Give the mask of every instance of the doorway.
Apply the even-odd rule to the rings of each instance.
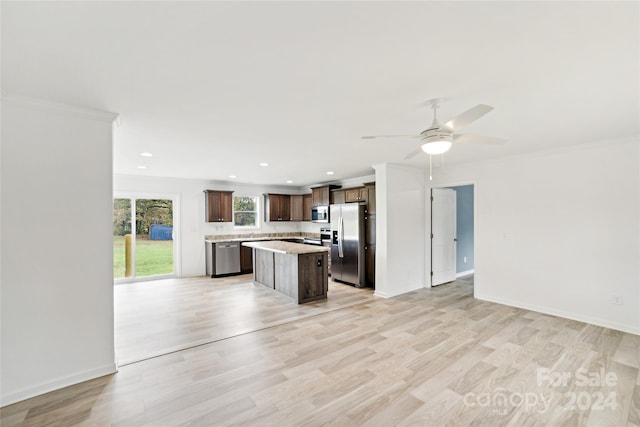
[[[455,190],[448,188],[432,188],[431,194],[431,286],[435,286],[454,281],[456,277],[456,245],[457,241],[456,232],[456,194]]]
[[[113,251],[114,279],[116,283],[171,277],[175,276],[175,252],[174,209],[175,201],[171,198],[153,198],[115,197],[113,205]]]
[[[448,283],[460,277],[467,276],[474,274],[474,246],[475,188],[474,184],[462,185],[431,189],[430,205],[431,231],[430,235],[431,271],[431,286]]]

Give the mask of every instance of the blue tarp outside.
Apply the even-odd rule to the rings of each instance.
[[[172,240],[172,233],[173,227],[164,225],[150,225],[150,240]]]

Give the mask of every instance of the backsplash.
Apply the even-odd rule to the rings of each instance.
[[[235,239],[242,238],[251,239],[258,238],[272,238],[277,239],[298,237],[302,237],[319,238],[319,233],[301,232],[290,232],[268,233],[264,233],[256,232],[254,233],[226,234],[226,235],[219,234],[213,235],[206,235],[205,240]]]
[[[329,225],[325,223],[301,222],[288,222],[261,222],[259,227],[245,229],[234,227],[233,223],[220,223],[210,222],[204,223],[203,233],[206,238],[214,237],[217,238],[230,236],[234,238],[252,235],[254,237],[259,236],[270,237],[289,236],[293,235],[300,236],[308,236],[319,237],[320,229],[323,225]]]

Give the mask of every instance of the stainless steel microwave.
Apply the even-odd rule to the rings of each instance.
[[[316,207],[312,207],[311,218],[312,222],[317,222],[328,223],[329,221],[329,206],[314,206]]]

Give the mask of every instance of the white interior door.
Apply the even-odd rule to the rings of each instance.
[[[456,195],[455,190],[449,189],[431,189],[431,268],[432,272],[431,281],[431,285],[434,286],[453,281],[456,277]]]

